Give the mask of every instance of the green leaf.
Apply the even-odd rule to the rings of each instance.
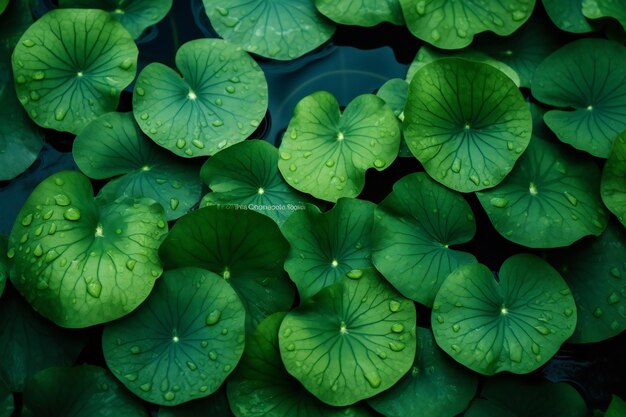
[[[468,410],[464,413],[463,417],[519,417],[507,410],[493,403],[493,402],[482,399],[478,399],[474,400]]]
[[[495,186],[512,170],[514,164],[530,142],[532,121],[530,111],[519,90],[505,74],[489,65],[456,58],[446,58],[430,63],[417,72],[411,82],[405,113],[404,134],[411,151],[422,164],[429,175],[442,184],[457,191],[464,192],[476,191]]]
[[[619,220],[626,228],[626,130],[614,139],[613,148],[604,166],[602,174],[600,188],[602,200],[606,206]]]
[[[537,69],[532,84],[532,95],[542,102],[562,109],[548,111],[544,117],[545,122],[560,140],[595,156],[606,158],[609,154],[614,137],[626,128],[626,47],[614,41],[588,38],[576,40],[559,49],[543,61]]]
[[[520,86],[520,78],[516,71],[508,65],[497,59],[492,58],[486,53],[469,48],[461,50],[449,51],[441,50],[425,45],[419,49],[408,69],[406,78],[409,83],[420,69],[430,63],[443,58],[458,58],[489,65],[497,69],[505,74],[514,82],[516,86]]]
[[[3,81],[8,81],[8,78],[5,80],[2,73],[6,70],[10,71],[10,56],[14,47],[25,30],[32,24],[33,20],[31,9],[30,0],[11,0],[10,2],[0,17],[0,50],[2,53],[6,52],[6,55],[0,59],[0,79]],[[5,87],[0,85],[0,91]]]
[[[158,417],[232,417],[225,391],[226,390],[222,388],[215,393],[203,398],[195,400],[173,407],[169,406],[161,407],[158,413]]]
[[[375,94],[384,100],[387,105],[391,108],[400,122],[404,121],[404,110],[408,94],[409,84],[404,80],[397,78],[393,78],[384,83]],[[401,139],[400,147],[398,155],[400,157],[411,157],[413,156],[408,148],[405,140]]]
[[[321,402],[305,389],[292,376],[288,374],[282,361],[279,348],[279,328],[286,314],[282,311],[273,314],[262,321],[252,334],[248,340],[246,349],[239,365],[230,378],[228,384],[228,397],[234,413],[237,417],[297,417],[301,416],[316,417],[339,417],[350,415],[349,409],[332,407]]]
[[[417,327],[417,345],[415,361],[411,370],[393,387],[377,396],[368,399],[368,403],[375,409],[387,417],[454,417],[465,409],[475,394],[478,382],[476,376],[454,362],[439,350],[430,330]]]
[[[39,313],[63,327],[84,327],[117,319],[137,307],[148,295],[162,270],[157,254],[158,247],[168,230],[161,206],[149,199],[125,199],[110,203],[93,197],[92,187],[86,176],[74,171],[62,171],[47,178],[35,188],[20,210],[10,235],[8,256],[13,259],[11,278],[14,285]]]
[[[600,174],[595,162],[568,151],[563,145],[556,144],[534,137],[530,145],[509,176],[498,187],[476,193],[479,200],[497,231],[507,239],[518,244],[534,248],[545,248],[566,246],[587,235],[600,235],[607,225],[608,215],[602,204],[599,192]]]
[[[415,354],[415,306],[411,301],[403,298],[373,269],[349,273],[346,279],[323,290],[286,315],[280,327],[279,336],[280,353],[287,371],[302,383],[306,389],[325,403],[338,406],[349,405],[377,394],[394,385],[412,366]]]
[[[0,379],[7,387],[9,391],[22,392],[25,384],[33,375],[42,370],[52,366],[67,366],[72,365],[87,342],[85,335],[57,327],[37,314],[14,290],[7,289],[0,302]]]
[[[77,133],[88,123],[106,112],[114,111],[117,106],[121,92],[135,77],[138,49],[129,33],[106,12],[92,9],[57,9],[49,12],[34,23],[22,36],[13,53],[12,62],[18,98],[31,118],[40,126],[68,132]]]
[[[529,373],[546,363],[557,351],[563,342],[572,335],[576,322],[576,305],[568,287],[557,271],[541,259],[533,255],[517,254],[507,259],[501,267],[498,282],[487,267],[478,263],[466,264],[453,271],[444,282],[435,299],[432,318],[433,331],[439,346],[456,360],[474,371],[487,375],[507,371],[518,374]]]
[[[13,395],[11,391],[4,382],[0,380],[0,417],[11,417],[15,409],[14,403],[14,399]]]
[[[620,417],[626,414],[626,402],[614,394],[604,417]]]
[[[546,381],[539,381],[535,382],[518,378],[514,378],[508,375],[504,375],[486,379],[480,395],[495,405],[509,411],[516,417],[535,417],[539,416],[562,417],[587,417],[587,408],[584,400],[575,388],[566,383],[554,383]]]
[[[198,39],[186,43],[180,47],[176,54],[176,65],[180,73],[160,63],[151,63],[139,73],[133,96],[133,111],[140,128],[158,144],[180,156],[189,157],[212,155],[225,147],[242,141],[258,127],[267,109],[267,83],[260,67],[246,52],[220,39]]]
[[[330,19],[340,24],[347,25],[353,25],[369,27],[374,26],[383,22],[389,22],[398,25],[404,25],[404,20],[403,15],[399,0],[315,0],[315,6],[320,12]]]
[[[245,331],[245,310],[233,288],[221,277],[209,271],[198,268],[183,268],[165,272],[164,276],[158,281],[150,298],[133,313],[105,327],[102,339],[102,348],[107,365],[116,377],[133,393],[146,401],[163,405],[175,405],[206,396],[217,390],[238,363],[244,349]]]
[[[440,185],[421,172],[407,175],[394,184],[392,193],[383,200],[377,208],[372,235],[372,262],[388,281],[402,294],[427,306],[431,306],[438,290],[445,278],[460,265],[476,262],[476,258],[469,253],[450,249],[450,245],[466,243],[472,239],[477,229],[471,208],[462,196]]]
[[[123,389],[111,375],[103,369],[92,365],[84,365],[73,368],[55,367],[46,369],[36,374],[28,383],[24,391],[22,417],[106,417],[110,416],[123,417],[148,417],[148,413],[140,402]]]
[[[68,0],[59,0],[60,7],[73,8],[102,9],[110,13],[113,18],[122,24],[135,39],[139,38],[145,29],[161,21],[168,13],[172,6],[173,0]]]
[[[269,58],[279,60],[289,60],[297,58],[314,49],[328,40],[333,34],[335,30],[335,25],[318,12],[315,6],[315,0],[275,0],[270,3],[265,0],[230,0],[227,4],[220,0],[202,0],[212,26],[220,36],[231,43],[240,45],[247,51]]]
[[[10,266],[9,263],[9,259],[7,256],[8,242],[6,237],[0,235],[0,295],[2,295],[6,285],[7,280],[9,277]]]
[[[161,246],[160,253],[167,269],[189,266],[194,266],[206,269],[216,273],[228,281],[238,293],[246,309],[246,327],[251,331],[265,317],[275,312],[288,310],[292,306],[295,294],[292,286],[284,273],[283,266],[289,247],[275,222],[268,217],[250,210],[223,209],[217,206],[213,206],[200,209],[184,216],[179,219]]]
[[[540,15],[535,14],[515,33],[505,38],[495,35],[484,37],[475,46],[478,50],[505,64],[513,70],[516,76],[519,76],[519,83],[515,83],[522,87],[530,87],[536,69],[544,59],[560,46],[558,35],[548,21]]]
[[[626,6],[623,2],[610,0],[582,0],[582,14],[586,17],[592,19],[597,19],[607,17],[616,19],[625,30],[626,28]]]
[[[43,146],[43,136],[38,127],[33,124],[21,107],[12,88],[6,88],[0,94],[0,166],[2,166],[0,173],[0,181],[10,180],[18,176],[31,166],[38,156]]]
[[[212,191],[203,198],[202,206],[214,205],[223,206],[242,206],[266,215],[274,220],[280,225],[295,211],[304,209],[303,203],[313,203],[312,199],[297,192],[287,184],[278,171],[278,151],[273,145],[261,140],[248,140],[223,150],[212,157],[202,166],[200,176]]]
[[[439,48],[446,49],[460,49],[470,44],[476,34],[486,31],[491,31],[501,36],[509,35],[519,28],[529,17],[535,5],[535,0],[489,0],[480,2],[475,0],[466,1],[444,0],[427,1],[423,0],[400,0],[406,22],[409,29],[416,37]]]
[[[10,0],[0,0],[0,14],[4,13],[8,5],[9,1]]]
[[[554,253],[549,253],[549,260],[562,275],[570,287],[576,302],[578,313],[578,319],[576,328],[572,337],[569,341],[573,343],[591,343],[608,339],[626,330],[626,263],[626,230],[614,221],[599,238],[583,240],[575,245]]]
[[[582,4],[584,0],[542,0],[545,9],[552,22],[560,29],[568,32],[577,33],[585,33],[593,31],[594,29],[590,22],[584,17],[582,10]]]
[[[104,179],[117,176],[121,176],[107,184],[101,191],[112,199],[120,196],[145,197],[155,200],[163,207],[168,220],[176,219],[191,209],[200,200],[202,185],[198,174],[199,166],[173,156],[144,135],[135,122],[132,113],[108,113],[89,123],[75,139],[73,146],[74,160],[83,173],[94,179]]]
[[[285,263],[285,269],[298,288],[301,299],[309,298],[324,288],[343,280],[346,274],[354,270],[371,268],[371,242],[370,238],[374,217],[375,205],[369,201],[341,198],[329,212],[323,213],[315,206],[308,205],[305,210],[294,213],[284,224],[282,230],[291,247]]]
[[[342,114],[339,104],[333,95],[324,91],[318,91],[302,99],[296,106],[280,146],[279,170],[287,182],[293,187],[323,200],[335,202],[341,197],[355,197],[363,190],[365,179],[365,171],[370,168],[376,168],[379,172],[389,166],[397,156],[400,142],[400,126],[391,108],[381,99],[371,94],[360,95],[349,103]]]

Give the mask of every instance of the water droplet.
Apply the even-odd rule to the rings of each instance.
[[[12,247],[8,250],[7,255],[7,257],[10,259],[14,258],[16,251],[14,247]]]
[[[231,86],[227,86],[225,89],[227,93],[231,94],[235,93],[236,90],[235,87]]]
[[[358,269],[353,269],[346,274],[347,277],[353,279],[360,279],[363,275],[363,271]]]
[[[34,256],[39,257],[43,255],[43,249],[41,245],[42,244],[38,244],[35,248],[33,252]]]
[[[431,33],[431,37],[436,43],[441,37],[441,35],[437,29],[434,29]]]
[[[212,124],[215,127],[219,127],[225,124],[224,123],[223,121],[218,119],[218,120],[213,121]]]
[[[451,345],[451,349],[455,352],[458,353],[462,350],[460,346],[456,344],[452,344],[454,345]]]
[[[32,40],[28,39],[26,39],[22,41],[22,44],[27,47],[33,47],[35,44]]]
[[[187,361],[186,364],[189,369],[193,371],[195,371],[197,369],[197,365],[194,363],[190,361]]]
[[[405,344],[401,342],[389,342],[389,347],[392,351],[397,352],[401,351],[405,349]]]
[[[392,312],[397,312],[400,310],[400,306],[401,306],[400,302],[393,300],[392,299],[389,303],[389,310]]]
[[[210,326],[215,324],[220,320],[221,316],[221,311],[216,309],[209,313],[206,318],[206,325]]]
[[[519,364],[522,360],[523,353],[522,348],[519,344],[513,344],[509,345],[509,349],[510,349],[509,354],[510,360]]]
[[[23,217],[21,222],[22,226],[29,226],[32,222],[33,218],[33,214],[32,213]]]
[[[616,321],[612,321],[610,325],[611,330],[616,331],[621,328],[618,322]]]
[[[508,204],[508,199],[501,197],[495,197],[490,200],[490,204],[495,207],[499,208],[503,208],[507,206]]]
[[[610,273],[613,277],[618,279],[621,278],[621,274],[618,267],[614,267],[610,269]]]
[[[151,387],[152,387],[151,383],[145,383],[141,385],[139,387],[142,391],[146,392],[150,391]]]
[[[386,164],[385,160],[377,159],[374,162],[374,166],[377,168],[383,168]]]
[[[542,335],[547,335],[551,333],[550,329],[543,325],[537,325],[535,326],[534,327],[537,332],[538,332]]]
[[[512,13],[512,19],[515,21],[520,21],[526,18],[527,14],[523,11],[516,11]]]
[[[199,149],[203,149],[205,146],[205,144],[201,141],[197,139],[193,139],[195,140],[192,140],[192,145]]]
[[[455,333],[460,331],[460,327],[461,328],[459,324],[454,324],[452,327],[452,329]]]
[[[100,282],[96,280],[92,282],[87,285],[87,293],[93,297],[95,298],[99,298],[102,290],[102,286]]]
[[[420,15],[425,15],[426,1],[423,0],[416,2],[416,12]]]
[[[313,153],[309,151],[305,151],[307,152],[304,152],[303,156],[305,159],[311,156],[312,154]]]
[[[281,152],[280,155],[281,159],[287,160],[291,159],[291,154],[290,154],[286,152]]]
[[[334,160],[330,159],[326,161],[325,164],[328,167],[333,167],[335,163]]]
[[[540,347],[537,343],[533,343],[531,348],[533,353],[533,354],[538,355],[540,352]]]
[[[437,315],[436,319],[438,323],[443,324],[445,321],[444,317],[441,315]]]
[[[131,373],[124,375],[124,378],[132,382],[137,380],[138,378],[138,374],[136,373]]]
[[[573,195],[566,191],[564,191],[564,195],[571,205],[576,206],[577,206],[578,202],[577,198],[573,196]]]
[[[31,100],[36,101],[38,101],[40,98],[40,94],[39,96],[38,92],[33,90],[33,91],[30,92],[30,96]]]
[[[607,303],[610,305],[617,304],[620,300],[620,298],[618,294],[614,292],[611,292],[607,299]]]
[[[216,11],[222,16],[227,16],[229,13],[228,9],[227,9],[223,7],[216,7]]]
[[[283,336],[285,337],[289,337],[293,332],[293,330],[289,328],[287,329],[285,329],[284,333],[283,331]]]
[[[476,185],[478,186],[480,184],[480,180],[478,176],[474,174],[473,174],[469,176],[470,181],[471,181]]]
[[[167,401],[171,401],[175,399],[175,394],[173,392],[169,391],[164,394],[163,393],[163,398]]]
[[[67,209],[66,209],[63,215],[66,220],[72,221],[76,221],[80,220],[81,216],[80,212],[77,208],[71,207]]]
[[[35,80],[43,80],[45,77],[45,73],[42,71],[37,71],[32,74],[32,78]]]
[[[70,201],[69,197],[63,194],[59,194],[54,197],[54,199],[56,204],[60,206],[66,206],[70,205],[71,201]]]
[[[459,173],[461,170],[461,166],[462,162],[459,158],[455,158],[451,166],[451,170],[455,173]]]
[[[208,357],[213,361],[215,361],[217,358],[218,357],[216,352],[215,351],[211,351],[208,353]]]
[[[53,249],[46,253],[45,262],[49,263],[56,259],[59,255],[60,254]]]
[[[564,314],[567,318],[568,317],[572,316],[574,312],[573,309],[569,308],[565,308],[567,309],[564,309]]]
[[[133,354],[137,354],[141,353],[141,348],[139,346],[135,345],[130,348],[130,352]]]
[[[380,376],[378,372],[374,371],[372,372],[368,372],[364,374],[365,379],[368,381],[369,385],[373,388],[378,388],[381,384],[382,381]]]
[[[186,145],[186,140],[184,139],[178,139],[176,143],[176,147],[179,149],[183,149]]]
[[[286,346],[286,350],[289,351],[294,351],[295,349],[295,344],[291,343],[290,344]]]
[[[391,331],[395,333],[399,333],[403,332],[404,328],[404,326],[403,325],[399,323],[396,323],[391,326]]]
[[[26,78],[22,75],[18,75],[16,79],[17,84],[25,84],[27,82]]]
[[[295,164],[291,164],[289,167],[289,169],[291,172],[295,172],[297,170],[297,166]]]

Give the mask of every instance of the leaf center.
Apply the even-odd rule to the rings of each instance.
[[[343,132],[341,131],[339,131],[336,136],[338,142],[339,141],[343,141],[345,137]]]
[[[341,321],[340,328],[340,333],[343,334],[347,334],[348,332],[347,327],[345,321]]]
[[[529,185],[529,191],[531,195],[535,196],[538,194],[538,190],[536,185],[535,183],[531,181]]]
[[[197,99],[197,96],[195,92],[191,89],[190,89],[187,96],[188,99],[193,101]]]
[[[334,268],[336,268],[338,265],[338,261],[335,259],[334,258],[331,262],[331,266]]]
[[[95,231],[95,237],[103,237],[103,228],[101,224],[98,224]]]

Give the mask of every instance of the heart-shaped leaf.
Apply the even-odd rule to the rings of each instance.
[[[87,177],[75,171],[62,171],[49,177],[37,186],[21,208],[10,235],[8,255],[13,260],[11,278],[14,285],[39,313],[63,327],[84,327],[116,319],[135,309],[148,295],[162,270],[156,251],[168,230],[161,206],[150,199],[127,199],[111,202],[93,198],[93,190]]]
[[[435,182],[422,172],[408,175],[394,184],[392,193],[383,200],[377,208],[372,235],[372,262],[391,284],[405,296],[431,307],[435,296],[445,278],[460,265],[476,262],[476,258],[469,253],[450,249],[450,245],[465,243],[473,238],[476,228],[475,221],[471,208],[462,196]]]
[[[55,9],[44,15],[28,28],[13,51],[12,64],[18,98],[33,121],[43,127],[75,133],[80,132],[84,126],[102,114],[116,110],[121,91],[131,83],[135,76],[138,50],[130,34],[106,12],[93,9]]]
[[[439,346],[457,361],[475,371],[487,375],[505,371],[519,374],[531,372],[547,362],[557,351],[563,342],[572,335],[576,322],[576,306],[568,286],[556,270],[535,255],[518,254],[506,259],[498,274],[499,282],[487,267],[478,263],[463,265],[449,275],[436,296],[433,308],[432,324],[435,337]]]
[[[537,69],[532,84],[532,95],[542,102],[562,109],[550,110],[544,116],[545,122],[561,141],[595,156],[606,158],[609,154],[614,138],[626,128],[626,47],[614,41],[588,38],[574,41],[556,51],[543,61]]]
[[[397,156],[400,142],[400,129],[399,124],[391,108],[381,99],[371,94],[366,94],[359,96],[349,103],[342,114],[339,104],[333,95],[324,91],[319,91],[304,98],[297,104],[280,146],[279,170],[287,182],[296,189],[327,201],[335,202],[341,197],[355,197],[363,190],[365,179],[365,171],[370,168],[375,168],[380,171],[389,166]]]
[[[267,109],[267,83],[260,67],[244,50],[220,39],[198,39],[182,44],[176,55],[176,64],[181,74],[161,63],[151,63],[139,73],[133,96],[133,112],[141,129],[158,144],[180,156],[189,157],[211,155],[228,146],[242,141],[258,127]]]
[[[163,405],[174,405],[198,398],[205,397],[218,389],[237,364],[243,352],[245,337],[245,310],[236,293],[226,281],[212,272],[198,268],[182,268],[166,272],[156,285],[149,299],[130,315],[107,326],[103,331],[102,346],[107,365],[118,379],[133,393],[146,401]]]
[[[508,174],[530,141],[532,121],[529,109],[518,88],[505,74],[489,65],[456,58],[438,59],[425,66],[416,73],[411,82],[405,113],[404,134],[410,150],[423,165],[427,173],[436,180],[446,186],[460,192],[469,192],[496,186]]]
[[[373,269],[353,271],[342,281],[324,289],[287,314],[280,327],[279,338],[280,353],[287,371],[302,383],[305,388],[325,403],[336,406],[349,405],[379,393],[394,385],[412,366],[415,353],[415,306],[411,301],[403,298]]]

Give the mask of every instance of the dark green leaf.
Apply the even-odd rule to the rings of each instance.
[[[399,0],[315,0],[315,5],[319,11],[327,17],[336,22],[343,25],[374,26],[383,22],[390,22],[397,25],[405,24],[402,11]]]
[[[600,188],[602,200],[606,206],[619,220],[626,228],[626,130],[615,138],[612,151],[609,155],[609,157],[605,164],[602,174]]]
[[[626,415],[626,402],[621,399],[615,395],[613,395],[612,400],[606,413],[603,417],[621,417]]]
[[[595,19],[607,17],[616,19],[625,30],[626,28],[626,5],[623,1],[617,0],[582,0],[582,13],[586,18]]]
[[[584,33],[593,31],[594,29],[589,21],[585,17],[582,12],[582,4],[584,0],[543,0],[544,7],[548,15],[554,24],[560,29],[568,32],[579,33]]]

